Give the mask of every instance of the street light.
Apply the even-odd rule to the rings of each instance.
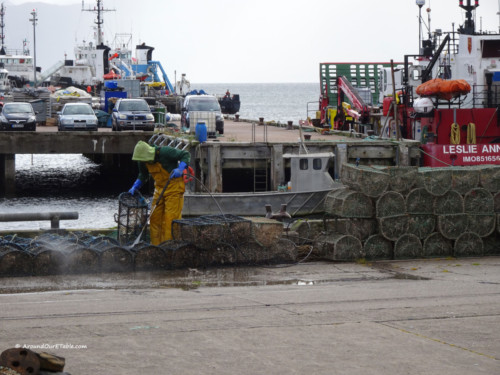
[[[33,60],[34,80],[33,84],[36,89],[36,36],[35,29],[37,18],[36,19],[37,15],[36,9],[33,9],[32,13],[31,11],[32,18],[28,20],[33,23]]]
[[[422,36],[421,27],[421,22],[422,24],[421,15],[421,10],[424,5],[425,5],[425,0],[416,0],[416,4],[419,8],[419,50],[419,54],[422,54],[421,49],[421,34]]]

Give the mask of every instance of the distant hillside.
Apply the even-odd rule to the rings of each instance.
[[[38,19],[36,30],[36,58],[37,66],[42,67],[42,71],[49,68],[57,62],[64,59],[66,53],[68,59],[74,59],[73,47],[78,39],[80,43],[84,32],[89,35],[88,40],[92,37],[93,13],[81,11],[81,4],[65,5],[64,6],[33,2],[20,5],[13,5],[9,1],[5,1],[6,14],[4,19],[5,25],[5,44],[8,49],[22,50],[25,38],[29,43],[29,48],[32,55],[34,51],[33,40],[33,24],[29,21],[33,9],[37,9]],[[93,2],[85,1],[89,5]]]

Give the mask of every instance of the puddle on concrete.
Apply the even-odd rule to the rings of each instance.
[[[261,268],[242,268],[236,267],[232,268],[206,269],[202,270],[195,269],[149,272],[87,274],[83,275],[62,275],[31,277],[8,277],[2,278],[2,284],[0,288],[0,293],[20,293],[65,290],[86,289],[129,289],[152,288],[179,288],[185,290],[192,290],[201,287],[220,287],[243,286],[276,285],[312,285],[312,281],[305,281],[291,276],[281,275],[278,279],[275,275],[270,275]]]
[[[176,288],[188,291],[204,287],[266,286],[281,285],[311,286],[335,282],[345,282],[373,280],[381,279],[379,272],[374,274],[345,271],[339,272],[328,264],[317,263],[297,265],[286,268],[282,266],[272,267],[225,267],[209,269],[189,269],[147,272],[115,273],[108,273],[73,275],[36,276],[32,277],[9,277],[1,278],[0,293],[25,293],[87,289],[135,289],[158,288]],[[388,275],[381,278],[390,278]]]
[[[332,283],[369,282],[394,278],[412,280],[426,280],[426,278],[398,272],[388,267],[370,267],[353,264],[337,264],[329,262],[312,262],[308,263],[259,267],[252,266],[210,268],[169,270],[128,272],[120,273],[107,273],[20,277],[1,277],[0,294],[11,293],[29,293],[49,291],[59,291],[93,289],[99,290],[110,289],[130,289],[175,288],[190,291],[206,287],[234,287],[257,286],[289,285],[301,287],[309,287],[317,285]]]

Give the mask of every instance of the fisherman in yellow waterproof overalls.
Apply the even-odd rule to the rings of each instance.
[[[129,191],[132,195],[147,181],[150,174],[155,182],[155,188],[152,203],[152,212],[150,218],[150,240],[152,245],[158,245],[165,241],[172,239],[171,229],[173,220],[180,219],[184,201],[185,184],[183,177],[184,170],[186,169],[190,160],[190,152],[166,146],[159,147],[150,145],[143,141],[139,141],[134,149],[132,160],[137,161],[139,168],[139,174],[137,179]],[[158,201],[158,199],[165,186],[168,182],[168,186]]]

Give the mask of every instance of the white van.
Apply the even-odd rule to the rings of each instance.
[[[212,95],[187,95],[185,98],[182,109],[181,118],[181,124],[183,127],[190,128],[190,112],[211,112],[215,113],[215,129],[221,136],[224,132],[224,119],[221,110],[220,105],[216,97]]]

